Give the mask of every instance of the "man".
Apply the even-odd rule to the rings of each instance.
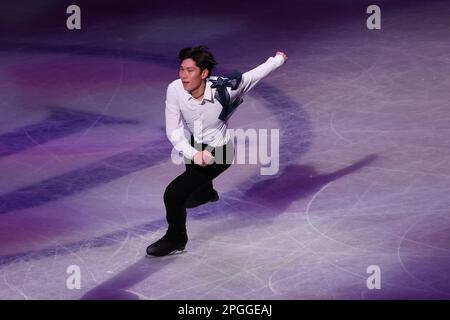
[[[228,119],[242,101],[243,95],[253,88],[256,84],[270,73],[282,65],[287,60],[287,56],[282,52],[276,52],[275,57],[268,58],[266,62],[245,73],[226,78],[210,76],[217,63],[206,45],[182,49],[179,53],[180,66],[178,79],[170,83],[167,89],[165,114],[166,118],[166,135],[176,150],[184,155],[187,170],[169,183],[164,192],[164,199],[168,229],[165,235],[147,248],[147,254],[157,256],[164,256],[176,250],[183,251],[188,240],[186,229],[186,208],[192,208],[208,202],[218,200],[218,194],[213,188],[212,180],[230,167],[234,154],[234,147],[228,130]],[[184,135],[185,129],[189,130],[191,134],[191,142]]]

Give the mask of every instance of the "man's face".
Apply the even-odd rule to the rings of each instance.
[[[179,76],[182,81],[184,89],[188,91],[193,91],[201,86],[202,82],[206,78],[208,74],[208,70],[206,69],[201,72],[199,67],[196,65],[195,61],[190,58],[183,60],[180,66],[179,72]]]

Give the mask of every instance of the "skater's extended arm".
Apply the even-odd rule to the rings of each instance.
[[[243,95],[252,89],[257,83],[268,75],[273,71],[282,66],[287,59],[286,53],[281,52],[277,52],[274,57],[269,57],[266,62],[251,70],[247,72],[243,73],[241,82],[238,88],[239,95]]]

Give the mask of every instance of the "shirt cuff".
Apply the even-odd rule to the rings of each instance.
[[[282,55],[277,55],[279,54],[275,55],[274,60],[276,61],[277,65],[278,66],[279,66],[283,65],[285,61]]]
[[[191,160],[193,160],[194,156],[198,151],[198,150],[194,148],[190,145],[188,145],[182,152],[185,157]]]

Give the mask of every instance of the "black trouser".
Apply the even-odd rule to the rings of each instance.
[[[191,160],[185,158],[186,171],[169,183],[164,192],[164,202],[166,210],[166,217],[169,227],[169,232],[177,233],[186,231],[186,211],[185,202],[190,197],[195,197],[195,199],[200,199],[211,194],[213,187],[212,180],[230,167],[234,156],[234,147],[231,139],[227,144],[216,148],[203,144],[197,144],[191,135],[191,145],[198,150],[208,150],[215,158],[215,162],[204,167],[202,167],[196,164]]]

